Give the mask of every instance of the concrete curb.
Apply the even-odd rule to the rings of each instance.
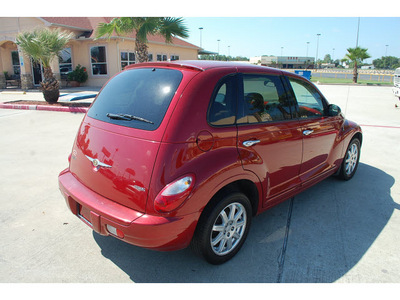
[[[12,109],[31,110],[52,111],[66,112],[77,113],[86,113],[88,109],[88,107],[64,107],[45,105],[24,105],[10,104],[6,104],[0,103],[0,108],[7,109]]]

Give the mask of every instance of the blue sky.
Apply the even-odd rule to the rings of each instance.
[[[284,56],[307,56],[307,42],[310,42],[308,48],[308,56],[315,57],[317,48],[317,33],[322,34],[319,38],[318,58],[322,58],[329,53],[335,60],[345,57],[347,47],[355,47],[357,35],[358,17],[185,17],[186,24],[190,30],[190,36],[187,41],[196,45],[200,46],[200,32],[199,27],[203,27],[202,34],[202,47],[207,50],[218,52],[218,39],[220,39],[219,52],[226,55],[237,56],[281,55],[281,51]],[[400,57],[400,17],[360,17],[359,37],[358,42],[359,46],[367,48],[371,58],[367,62],[385,55],[390,55]]]
[[[347,48],[356,46],[358,17],[360,16],[359,45],[368,49],[368,53],[372,56],[367,62],[385,55],[387,48],[387,55],[400,57],[400,5],[398,0],[390,0],[370,2],[363,0],[338,0],[332,1],[310,0],[286,0],[282,1],[252,0],[202,0],[198,1],[182,0],[160,0],[144,1],[120,0],[114,5],[93,5],[91,1],[71,0],[60,8],[54,7],[54,0],[41,0],[41,6],[29,0],[22,0],[23,4],[16,10],[10,7],[2,11],[0,15],[11,16],[156,16],[183,17],[190,31],[189,42],[200,46],[200,34],[199,27],[203,27],[202,36],[202,47],[210,51],[218,51],[218,39],[220,39],[220,54],[239,56],[281,55],[281,50],[284,56],[305,56],[307,52],[307,42],[310,42],[307,55],[316,57],[317,33],[321,34],[319,41],[318,58],[322,58],[328,53],[335,59],[343,59]]]

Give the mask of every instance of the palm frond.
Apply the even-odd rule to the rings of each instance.
[[[109,39],[115,30],[117,33],[117,26],[114,21],[114,19],[109,23],[99,23],[99,24],[96,30],[95,39],[96,40],[104,36],[107,36]]]
[[[106,35],[109,39],[114,33],[117,35],[122,35],[133,31],[134,30],[136,25],[134,19],[136,18],[127,17],[123,17],[121,18],[114,18],[108,23],[100,23],[97,28],[96,31],[96,38],[94,39],[98,39]]]
[[[140,22],[140,26],[136,30],[136,38],[140,41],[144,43],[148,42],[147,36],[156,34],[158,29],[160,25],[161,18],[157,17],[148,17],[144,18],[140,18],[143,20],[136,20],[137,24]]]
[[[167,43],[172,43],[172,38],[176,36],[184,38],[188,38],[189,36],[189,31],[187,27],[185,26],[183,18],[164,17],[166,18],[162,18],[161,27],[160,25],[159,31],[161,35],[165,37]]]
[[[35,61],[43,63],[43,67],[49,67],[51,60],[59,55],[60,51],[64,48],[71,38],[73,38],[73,34],[62,31],[58,29],[53,30],[46,28],[42,28],[40,29],[36,29],[32,32],[23,32],[17,35],[16,42],[20,47],[25,54],[30,57]]]
[[[100,23],[96,31],[96,39],[105,36],[109,38],[115,33],[118,35],[128,34],[134,32],[136,33],[136,49],[137,53],[143,53],[143,55],[139,55],[139,57],[143,57],[143,60],[138,60],[142,62],[147,60],[147,51],[148,35],[154,35],[158,34],[162,35],[167,43],[172,43],[175,36],[186,38],[189,36],[189,29],[185,26],[183,18],[163,17],[122,17],[113,19],[108,23]]]
[[[24,54],[30,57],[36,62],[40,62],[43,50],[41,48],[40,42],[37,38],[37,35],[33,32],[23,32],[19,34],[18,34],[16,38],[16,43],[21,49]]]
[[[359,47],[355,47],[357,48],[348,48],[347,51],[348,53],[344,57],[354,62],[355,61],[361,62],[366,59],[372,57],[367,53],[368,49]]]

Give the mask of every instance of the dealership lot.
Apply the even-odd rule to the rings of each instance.
[[[321,183],[255,218],[247,240],[239,254],[224,265],[212,266],[197,257],[188,249],[175,252],[156,252],[129,245],[111,237],[104,237],[92,232],[87,226],[70,213],[58,189],[57,175],[64,168],[83,114],[57,112],[13,110],[0,109],[0,127],[2,134],[0,141],[0,199],[1,203],[0,220],[2,231],[0,235],[0,282],[143,282],[319,282],[400,282],[400,240],[397,235],[400,230],[400,174],[399,168],[400,150],[400,109],[395,109],[395,103],[400,103],[392,94],[391,87],[339,85],[320,85],[320,89],[329,101],[340,106],[348,118],[362,125],[364,136],[359,169],[352,181],[344,182],[331,177]]]

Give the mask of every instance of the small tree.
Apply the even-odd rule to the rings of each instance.
[[[50,103],[54,103],[58,101],[59,95],[59,83],[56,79],[50,66],[51,61],[59,56],[60,53],[73,36],[72,33],[63,32],[57,29],[55,30],[51,30],[47,28],[40,28],[42,29],[37,29],[32,32],[24,32],[17,35],[16,42],[27,56],[31,57],[33,61],[41,63],[43,67],[43,74],[44,80],[40,84],[45,100]]]
[[[395,69],[399,67],[400,67],[400,59],[396,57],[392,56],[383,56],[383,57],[373,60],[373,64],[375,68],[382,69]]]
[[[354,48],[348,48],[347,50],[348,52],[343,60],[346,61],[350,61],[354,62],[353,77],[353,83],[357,83],[358,73],[358,68],[357,64],[362,62],[364,60],[371,57],[367,52],[368,50],[369,49],[358,47]]]
[[[326,54],[324,57],[323,62],[326,63],[332,63],[331,55],[330,54]]]
[[[111,36],[114,32],[118,35],[128,34],[134,31],[136,35],[135,42],[135,48],[137,57],[139,62],[144,62],[148,61],[148,50],[147,52],[148,35],[156,35],[158,34],[164,37],[167,43],[172,43],[172,38],[175,36],[186,38],[188,37],[188,29],[183,23],[183,18],[161,17],[122,17],[113,19],[108,23],[100,23],[97,29],[96,38],[104,36],[112,37]]]

